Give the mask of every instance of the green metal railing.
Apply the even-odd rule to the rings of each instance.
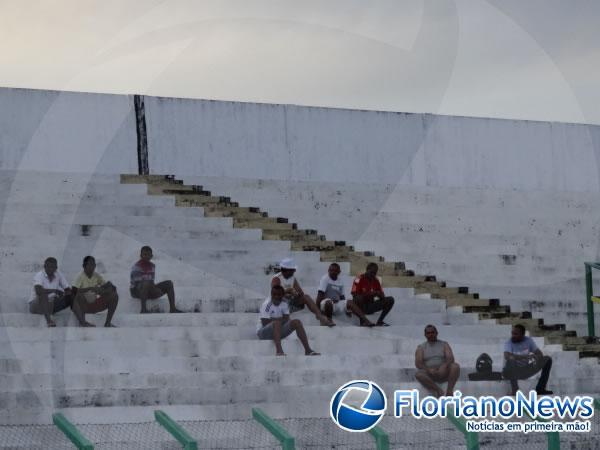
[[[560,432],[544,432],[547,436],[547,446],[548,450],[560,450]],[[535,419],[527,412],[525,413],[533,420],[540,422],[550,422],[549,420],[545,419],[539,417]]]
[[[584,262],[585,270],[586,292],[587,313],[588,325],[588,336],[595,337],[594,307],[594,303],[600,303],[600,298],[593,295],[592,269],[600,270],[600,263]]]
[[[464,435],[465,439],[466,449],[469,450],[479,450],[479,438],[478,433],[472,432],[467,431],[466,424],[465,420],[461,418],[456,417],[452,411],[448,411],[447,417],[450,422]]]
[[[389,450],[390,447],[388,434],[382,429],[378,426],[372,428],[369,432],[375,438],[376,446],[376,450]]]
[[[69,421],[62,413],[55,413],[52,417],[54,425],[58,427],[65,435],[75,446],[79,450],[94,450],[94,445],[78,430],[76,426]]]
[[[198,450],[197,441],[193,439],[185,429],[164,412],[160,410],[155,410],[154,414],[157,422],[161,425],[182,445],[184,450]]]
[[[253,418],[269,431],[282,445],[282,450],[295,450],[295,440],[279,423],[270,417],[263,411],[259,408],[252,408],[252,414]]]

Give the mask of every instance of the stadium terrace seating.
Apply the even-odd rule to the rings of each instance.
[[[541,349],[555,359],[549,387],[562,394],[600,394],[596,358],[580,358],[577,351],[595,350],[563,327],[544,327],[544,322],[521,315],[526,305],[511,297],[509,303],[482,298],[465,287],[450,287],[430,273],[436,266],[427,266],[426,276],[413,273],[404,262],[388,262],[352,247],[328,232],[327,239],[315,232],[247,206],[163,176],[126,176],[2,171],[0,185],[7,194],[2,199],[0,241],[0,341],[0,424],[51,424],[51,413],[59,411],[78,424],[149,423],[154,409],[163,409],[179,420],[249,420],[252,407],[259,406],[273,416],[281,419],[327,417],[330,397],[341,384],[356,378],[375,380],[387,391],[415,387],[414,352],[427,322],[437,324],[441,338],[450,342],[463,371],[457,387],[462,393],[504,395],[509,391],[506,382],[467,382],[466,374],[474,370],[475,357],[485,351],[493,357],[495,371],[501,368],[503,342],[508,338],[512,323],[525,323]],[[303,311],[296,314],[304,321],[312,345],[324,355],[306,358],[293,335],[284,341],[287,358],[275,357],[272,343],[256,340],[257,307],[268,291],[270,275],[280,258],[292,256],[299,265],[298,277],[308,293],[315,296],[317,283],[331,260],[340,262],[347,287],[368,261],[379,261],[386,291],[397,300],[388,318],[392,326],[384,329],[362,329],[343,317],[333,329],[319,326],[315,318]],[[25,312],[33,276],[48,255],[58,257],[60,271],[71,281],[81,269],[81,259],[88,254],[95,255],[99,272],[116,285],[121,297],[112,329],[76,327],[75,318],[67,310],[58,314],[56,329],[45,328],[43,318]],[[128,275],[142,245],[153,246],[158,278],[174,280],[178,303],[188,314],[138,314],[139,302],[128,296]],[[151,303],[154,312],[165,311],[165,299]],[[551,309],[547,323],[565,318]],[[103,316],[87,316],[100,327]],[[523,388],[532,388],[534,379],[522,383]]]

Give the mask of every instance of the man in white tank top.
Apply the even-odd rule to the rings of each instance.
[[[306,306],[312,312],[322,325],[330,326],[336,326],[333,322],[323,315],[320,310],[310,296],[304,293],[294,275],[297,267],[292,258],[285,258],[280,263],[280,272],[274,275],[271,282],[271,287],[278,286],[283,286],[285,293],[284,299],[288,304],[291,313],[301,310]]]
[[[437,397],[442,397],[444,393],[437,383],[448,382],[445,396],[452,396],[454,392],[454,388],[460,373],[460,366],[455,362],[453,353],[448,343],[437,339],[438,332],[435,326],[431,325],[425,327],[424,333],[427,340],[418,346],[415,355],[415,365],[418,370],[415,377],[428,390]]]

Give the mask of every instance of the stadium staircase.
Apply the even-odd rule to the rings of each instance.
[[[169,448],[173,440],[152,422],[154,410],[161,409],[198,432],[198,441],[211,448],[233,447],[260,437],[263,448],[269,448],[263,431],[250,421],[252,408],[259,406],[273,417],[289,421],[305,444],[314,438],[314,427],[320,427],[323,443],[337,432],[330,420],[309,422],[327,416],[330,397],[340,385],[355,378],[375,380],[388,394],[398,388],[419,388],[414,381],[414,351],[428,322],[437,324],[441,338],[450,342],[463,371],[457,388],[468,394],[505,395],[509,389],[505,382],[467,382],[478,354],[488,352],[500,371],[503,344],[513,323],[524,323],[543,351],[555,359],[549,387],[562,394],[599,394],[600,382],[596,370],[598,348],[559,325],[548,325],[524,312],[515,312],[497,300],[480,298],[466,287],[449,287],[432,275],[417,275],[400,262],[389,262],[293,224],[252,207],[243,207],[229,199],[165,176],[97,175],[5,171],[0,174],[2,226],[0,236],[0,339],[3,345],[0,366],[0,448],[49,448],[52,414],[59,411],[90,435],[102,436],[104,448]],[[308,293],[315,296],[317,283],[331,261],[339,261],[347,287],[368,262],[377,261],[386,291],[397,299],[387,328],[367,329],[356,327],[356,319],[338,318],[336,328],[322,327],[306,310],[296,314],[305,324],[312,346],[324,355],[306,358],[294,336],[284,340],[285,358],[275,357],[272,343],[258,341],[255,336],[258,306],[268,292],[269,280],[280,258],[292,256],[300,267],[298,277]],[[42,268],[44,257],[56,256],[61,270],[71,281],[80,272],[82,257],[88,254],[96,256],[97,270],[118,287],[121,299],[114,319],[117,329],[102,329],[103,315],[88,316],[99,328],[78,328],[70,311],[58,313],[56,329],[46,329],[43,318],[25,311],[33,274]],[[153,246],[158,278],[174,280],[178,304],[187,314],[139,314],[139,302],[128,297],[129,268],[137,260],[141,245]],[[434,432],[388,418],[383,422],[406,445]],[[458,435],[451,425],[444,423],[435,432]],[[152,302],[153,312],[165,312],[165,299]],[[527,380],[521,387],[530,389],[536,380]],[[351,448],[365,448],[355,442]]]

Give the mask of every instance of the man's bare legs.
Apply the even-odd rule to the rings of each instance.
[[[78,293],[73,301],[73,305],[72,310],[78,321],[81,327],[95,327],[95,325],[85,320],[85,315],[84,311],[86,308],[86,301],[83,295]]]
[[[329,327],[335,326],[335,323],[330,319],[322,314],[319,308],[310,296],[305,294],[304,296],[299,297],[300,301],[312,312],[322,325],[331,326]]]
[[[444,364],[436,369],[422,370],[418,370],[415,376],[420,383],[436,397],[440,397],[444,395],[443,390],[438,386],[438,382],[448,381],[446,393],[447,396],[452,396],[454,392],[454,388],[460,374],[460,366],[455,363],[449,364]]]
[[[418,370],[415,377],[426,389],[436,397],[440,397],[443,396],[443,391],[437,384],[433,379],[431,374],[424,370]]]
[[[30,313],[43,315],[46,320],[48,327],[56,327],[56,324],[52,318],[53,314],[69,307],[73,304],[70,295],[65,294],[61,291],[55,290],[50,290],[46,291],[42,290],[41,292],[38,292],[34,302],[30,303],[29,309]],[[49,294],[57,294],[53,298],[49,298]]]
[[[38,302],[40,311],[44,316],[48,327],[56,327],[56,323],[52,319],[51,315],[53,308],[53,304],[49,301],[48,294],[44,292],[40,295],[38,295]]]
[[[361,309],[351,300],[346,300],[346,313],[350,318],[353,312],[360,319],[360,323],[366,326],[375,326],[365,315]],[[332,299],[324,299],[324,314],[327,318],[331,320],[333,316],[334,305]]]
[[[454,393],[454,389],[457,381],[460,374],[460,367],[457,363],[453,363],[449,365],[447,380],[448,380],[446,396],[452,396]]]
[[[84,296],[80,294],[77,295],[74,301],[73,307],[73,311],[78,319],[81,326],[88,327],[92,327],[95,326],[85,320],[85,314],[89,313],[92,314],[100,312],[106,309],[107,311],[107,315],[104,326],[107,327],[115,327],[112,323],[112,319],[118,305],[118,295],[116,289],[113,288],[110,292],[102,294],[101,300],[90,304],[86,301]]]
[[[318,355],[320,354],[311,349],[308,340],[305,330],[301,321],[297,319],[292,319],[290,322],[290,327],[295,331],[297,336],[301,343],[304,348],[306,355]],[[282,348],[281,341],[281,334],[282,324],[281,320],[273,320],[273,339],[276,349],[276,355],[281,356],[285,355]]]
[[[175,307],[175,296],[173,284],[171,280],[167,280],[156,284],[151,281],[144,281],[140,283],[137,289],[137,293],[141,301],[141,313],[148,313],[147,306],[147,299],[156,299],[161,297],[166,294],[168,298],[171,313],[177,313],[182,312]]]

